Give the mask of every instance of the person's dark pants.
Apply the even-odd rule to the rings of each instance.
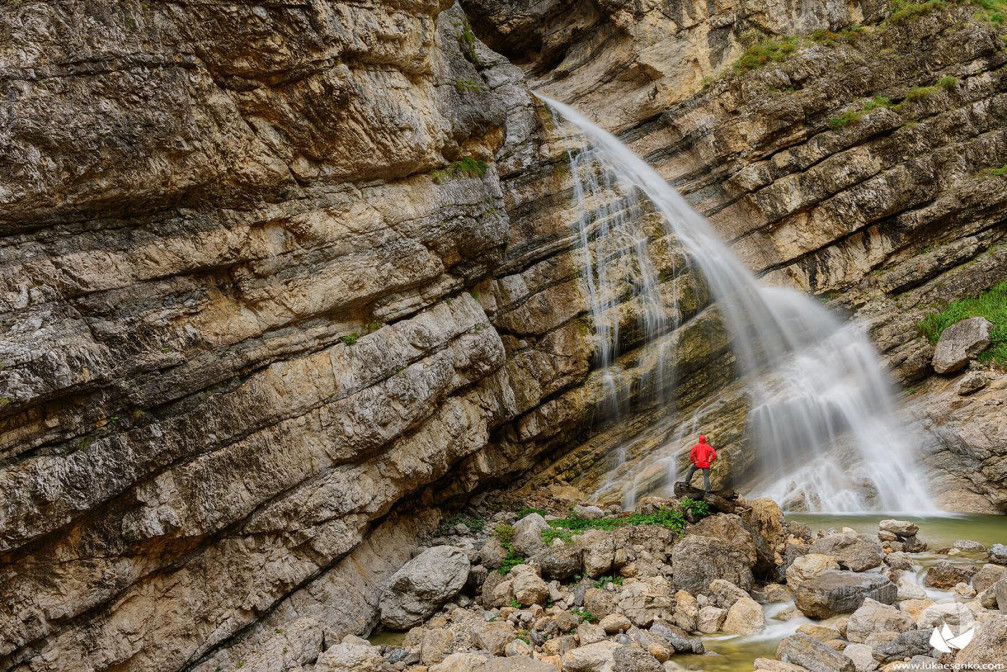
[[[697,470],[701,469],[694,464],[689,466],[690,467],[685,477],[685,483],[691,485],[692,478]],[[705,490],[708,494],[711,489],[709,476],[710,468],[702,468],[704,480]]]

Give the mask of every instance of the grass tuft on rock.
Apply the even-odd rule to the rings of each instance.
[[[783,61],[798,48],[798,41],[796,37],[787,37],[783,38],[770,38],[764,39],[746,49],[742,55],[736,62],[734,67],[743,72],[754,70],[769,63]]]
[[[454,162],[444,169],[432,171],[431,176],[434,182],[439,184],[454,179],[467,177],[470,178],[484,178],[488,171],[488,163],[470,156],[466,156]]]
[[[952,302],[941,311],[928,314],[917,326],[919,333],[927,338],[932,343],[936,344],[945,329],[962,320],[973,317],[984,317],[993,324],[990,347],[979,356],[979,360],[984,363],[991,363],[1001,366],[1007,366],[1007,282],[1003,282],[988,291],[977,296],[958,299]]]
[[[891,5],[892,11],[886,22],[891,25],[901,25],[934,12],[946,9],[947,5],[943,0],[929,0],[926,2],[906,2],[903,0],[894,0]]]

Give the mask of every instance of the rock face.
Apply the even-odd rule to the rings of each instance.
[[[385,627],[395,630],[404,630],[419,624],[434,613],[449,599],[459,592],[467,580],[470,564],[467,555],[458,548],[441,546],[429,549],[405,565],[391,577],[381,596],[380,604],[381,622]]]
[[[962,320],[944,330],[935,350],[932,363],[935,371],[942,374],[955,372],[967,366],[970,360],[987,348],[991,341],[990,332],[993,326],[987,319],[980,317],[975,317]]]
[[[868,598],[883,604],[893,604],[897,595],[897,588],[890,580],[880,574],[866,574],[843,571],[829,570],[819,575],[803,581],[798,589],[795,600],[796,606],[807,616],[820,619],[827,618],[835,614],[855,612]]]

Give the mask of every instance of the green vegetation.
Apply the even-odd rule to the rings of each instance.
[[[431,173],[432,178],[435,183],[443,183],[453,179],[466,177],[473,178],[484,178],[488,170],[488,164],[481,160],[466,156],[452,163],[446,168],[442,170],[436,170]]]
[[[497,540],[508,552],[497,572],[504,575],[508,573],[516,566],[525,562],[526,558],[514,550],[513,546],[513,542],[515,531],[512,525],[501,524],[496,527],[494,531],[494,536]]]
[[[977,6],[983,10],[982,14],[984,19],[995,26],[1001,27],[1007,19],[1007,0],[971,0],[971,4]]]
[[[365,325],[364,330],[366,334],[372,333],[380,329],[383,325],[383,323],[378,322],[370,322]]]
[[[926,316],[918,325],[918,331],[932,343],[936,343],[945,329],[961,320],[972,317],[986,317],[994,326],[991,335],[991,346],[979,356],[979,360],[984,363],[991,363],[1001,366],[1007,366],[1007,282],[1003,282],[984,293],[977,296],[955,300],[939,312],[934,312]]]
[[[516,638],[522,641],[527,644],[531,644],[529,633],[527,629],[521,629],[516,632]],[[520,608],[520,605],[516,608]],[[513,600],[512,605],[513,607]]]
[[[901,25],[920,17],[927,15],[933,12],[945,9],[948,5],[942,0],[929,0],[926,2],[907,2],[904,0],[893,0],[892,5],[892,12],[886,21],[889,25]]]
[[[567,543],[576,535],[590,529],[598,529],[611,530],[626,526],[660,526],[681,533],[685,526],[685,512],[689,511],[699,517],[710,515],[707,503],[684,498],[679,509],[663,507],[651,514],[634,514],[624,517],[607,517],[591,520],[574,516],[548,522],[550,527],[542,531],[543,540],[548,544],[559,538]]]
[[[520,602],[516,599],[512,599],[509,604],[510,607],[516,609],[520,609],[522,606]]]
[[[523,518],[529,515],[536,513],[542,516],[548,515],[544,509],[538,508],[528,507],[524,507],[519,510],[518,515],[518,519]]]
[[[1007,176],[1007,164],[1003,165],[1005,166],[1000,167],[988,168],[984,169],[980,172],[983,177],[990,178],[999,178]]]
[[[837,130],[852,123],[859,121],[863,114],[867,113],[875,109],[884,108],[892,108],[893,104],[889,98],[882,96],[874,96],[873,98],[862,105],[859,109],[848,111],[839,116],[833,117],[829,120],[829,127],[833,130]]]
[[[476,66],[480,66],[481,62],[476,52],[476,38],[466,16],[461,19],[453,22],[454,26],[460,29],[458,36],[459,46],[464,57]]]
[[[617,586],[621,586],[624,580],[622,576],[603,576],[594,582],[594,588],[604,588],[609,582]]]
[[[575,608],[570,611],[575,615],[578,616],[582,621],[586,621],[592,623],[597,622],[598,618],[591,612],[583,608]]]
[[[779,62],[784,60],[798,48],[798,41],[796,37],[787,37],[785,38],[770,38],[764,39],[749,47],[745,51],[735,64],[736,69],[744,72],[756,69],[771,62]]]
[[[353,332],[340,338],[340,340],[347,346],[352,346],[356,344],[360,336],[358,332]]]
[[[937,86],[944,89],[950,89],[955,87],[959,82],[959,78],[949,75],[945,75],[938,79]]]
[[[442,524],[441,528],[442,532],[447,531],[459,524],[464,524],[472,533],[480,533],[484,530],[485,524],[485,520],[480,517],[475,517],[465,516],[461,514],[457,514]]]
[[[927,86],[923,87],[914,87],[908,90],[902,102],[905,103],[910,103],[919,101],[925,99],[931,95],[938,92],[940,90],[935,86]]]
[[[12,403],[12,399],[10,397],[4,396],[5,397],[0,397],[0,408],[2,408]]]
[[[486,86],[480,81],[469,78],[459,78],[454,81],[455,88],[460,92],[484,92],[488,90]]]
[[[706,501],[698,500],[694,500],[688,497],[686,497],[681,500],[681,507],[683,511],[690,512],[697,517],[705,517],[709,515],[709,506]]]
[[[820,29],[816,30],[811,33],[811,39],[816,43],[826,46],[832,46],[838,42],[852,43],[857,41],[864,32],[864,26],[857,24],[853,24],[848,27],[840,31],[836,32],[825,29]]]

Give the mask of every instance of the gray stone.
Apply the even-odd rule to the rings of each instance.
[[[572,512],[575,517],[581,518],[587,520],[596,520],[604,517],[605,513],[604,510],[597,506],[592,506],[576,505]]]
[[[971,585],[977,592],[981,592],[994,585],[999,581],[1001,577],[1007,575],[1007,568],[999,565],[989,564],[985,564],[979,570],[971,579]]]
[[[827,645],[803,634],[796,634],[783,639],[780,643],[777,650],[777,658],[781,661],[801,666],[810,672],[857,672],[852,660],[844,656]]]
[[[795,601],[796,606],[807,616],[822,619],[838,613],[852,613],[863,604],[865,599],[870,599],[886,604],[894,603],[897,595],[897,587],[887,578],[878,574],[858,573],[846,571],[829,570],[818,576],[805,580],[798,589]]]
[[[581,572],[582,563],[582,550],[577,543],[565,543],[560,542],[539,551],[528,562],[541,568],[542,576],[550,579],[565,580]]]
[[[863,644],[851,644],[842,649],[842,654],[853,662],[857,672],[871,672],[878,668],[878,663],[873,656],[873,650],[870,646]]]
[[[1001,615],[977,624],[974,638],[971,643],[958,653],[954,663],[960,669],[967,669],[965,665],[980,665],[995,664],[1002,665],[1007,659],[1007,615]],[[1002,604],[1001,609],[1006,606]]]
[[[849,618],[847,626],[847,637],[851,642],[860,643],[865,642],[870,634],[877,632],[894,632],[899,633],[914,629],[916,625],[915,621],[907,614],[895,607],[866,598],[863,603]]]
[[[724,514],[710,517],[691,527],[686,535],[675,544],[672,553],[672,565],[675,586],[695,594],[705,592],[712,581],[719,578],[729,581],[745,591],[751,590],[754,582],[753,570],[758,560],[757,549],[751,534],[744,526],[737,515]]]
[[[602,641],[573,649],[562,655],[562,669],[566,672],[609,672],[614,664],[614,654],[616,649],[620,648],[620,644],[610,641]]]
[[[834,556],[841,567],[859,572],[879,566],[882,562],[883,556],[881,544],[877,538],[871,536],[850,531],[842,533],[828,535],[821,539],[816,540],[811,546],[810,552]]]
[[[974,317],[962,320],[944,330],[939,340],[932,359],[932,364],[936,372],[942,374],[955,372],[967,366],[970,360],[978,355],[990,345],[992,323],[982,317]]]
[[[912,570],[912,563],[911,558],[906,552],[893,552],[884,557],[884,563],[895,570]]]
[[[876,660],[883,664],[916,656],[925,656],[932,652],[929,642],[932,630],[927,629],[911,630],[902,632],[893,640],[875,647],[873,655]]]
[[[382,624],[387,628],[395,630],[404,630],[419,624],[434,613],[445,603],[460,591],[465,584],[468,577],[470,566],[467,554],[457,547],[439,546],[425,551],[402,567],[391,577],[380,598],[380,616]]]
[[[993,544],[990,550],[990,561],[995,564],[1002,565],[1007,565],[1007,545],[996,543],[998,544]]]
[[[608,574],[611,570],[615,555],[615,547],[612,533],[604,530],[589,530],[579,537],[579,542],[583,550],[582,557],[583,568],[586,575],[593,578]]]
[[[978,553],[987,551],[986,546],[977,541],[968,539],[959,539],[954,542],[954,548],[962,551]]]
[[[380,672],[384,660],[380,653],[380,648],[365,644],[341,643],[330,647],[319,656],[314,668],[318,672]]]
[[[764,612],[760,604],[746,595],[735,601],[728,611],[727,615],[721,629],[726,633],[732,634],[749,635],[760,632],[765,624]]]
[[[986,387],[988,383],[988,379],[985,373],[981,371],[968,371],[962,378],[958,384],[957,391],[958,395],[963,396],[967,396],[976,392]]]
[[[505,654],[507,645],[517,638],[513,624],[504,620],[498,620],[492,622],[478,621],[474,623],[471,629],[472,640],[476,647],[495,656],[501,656]]]
[[[924,577],[924,586],[945,590],[953,589],[957,583],[969,583],[974,575],[978,572],[978,568],[972,565],[954,563],[947,561],[942,561],[928,569]]]
[[[665,672],[662,664],[650,653],[635,646],[622,646],[613,652],[613,672]]]
[[[732,583],[723,579],[715,579],[709,585],[709,591],[716,599],[716,605],[724,609],[729,609],[740,599],[749,597],[748,593]]]
[[[900,538],[904,538],[916,535],[919,529],[918,525],[910,521],[893,519],[886,519],[879,522],[879,530],[890,532]]]
[[[671,644],[675,651],[679,653],[695,653],[700,654],[705,652],[705,648],[701,639],[697,637],[691,637],[685,632],[676,626],[669,623],[657,621],[648,629],[651,634],[664,640]]]
[[[515,598],[523,605],[541,604],[550,598],[550,592],[548,586],[541,578],[532,566],[522,564],[514,567],[510,572],[511,588]]]
[[[544,518],[539,513],[531,513],[513,524],[514,534],[512,545],[515,551],[527,557],[531,556],[546,547],[542,536],[541,531],[549,527]]]
[[[721,628],[727,615],[727,610],[710,605],[701,608],[698,613],[697,622],[697,628],[701,633],[708,634],[712,634],[718,632]]]

